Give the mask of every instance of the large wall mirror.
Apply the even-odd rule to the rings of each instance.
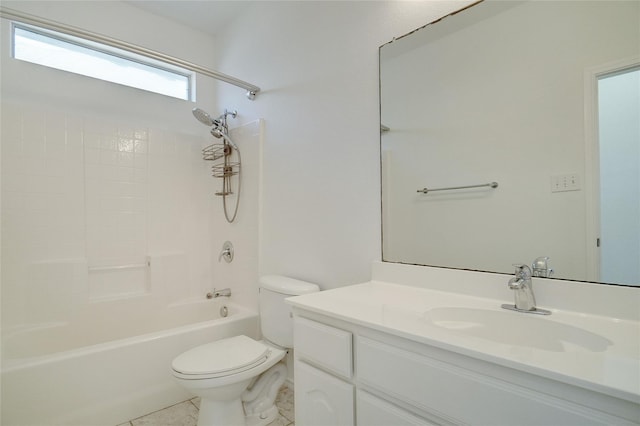
[[[640,25],[640,1],[497,1],[485,0],[385,44],[380,49],[380,73],[383,245],[383,261],[507,273],[513,273],[513,263],[531,264],[537,257],[548,256],[553,278],[640,286]]]

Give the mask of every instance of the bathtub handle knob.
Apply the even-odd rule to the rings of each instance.
[[[219,263],[224,257],[224,260],[228,263],[230,263],[233,259],[234,255],[234,251],[232,243],[230,241],[226,241],[223,245],[222,250],[218,258]]]

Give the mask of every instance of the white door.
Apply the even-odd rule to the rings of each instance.
[[[598,80],[598,112],[600,176],[600,279],[605,282],[640,285],[640,67],[602,76]]]
[[[587,115],[587,138],[591,140],[590,152],[592,157],[590,161],[592,193],[587,207],[592,218],[588,238],[589,266],[589,280],[631,285],[640,285],[640,63],[632,61],[603,67],[590,73],[587,90],[587,110],[591,109],[592,113]]]

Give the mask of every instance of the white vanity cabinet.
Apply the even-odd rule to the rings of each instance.
[[[296,405],[295,416],[295,423],[300,425],[315,426],[345,426],[354,424],[354,387],[352,383],[352,333],[300,317],[294,321],[294,364],[295,384],[294,388]]]
[[[300,426],[317,425],[352,425],[375,426],[414,425],[603,425],[640,425],[640,405],[579,387],[485,361],[390,334],[359,324],[294,307],[295,319],[294,357],[295,363],[296,424]]]

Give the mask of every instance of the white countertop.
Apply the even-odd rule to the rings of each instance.
[[[378,281],[369,282],[287,299],[290,304],[297,308],[321,314],[457,353],[599,392],[640,404],[640,322],[637,321],[552,309],[552,315],[542,316],[508,311],[500,308],[502,303],[513,303],[513,300],[499,300]],[[561,346],[539,347],[527,345],[526,325],[517,336],[520,343],[511,344],[506,330],[504,339],[497,341],[462,333],[454,329],[438,326],[433,320],[432,310],[450,307],[477,310],[489,310],[492,315],[514,321],[537,321],[549,321],[555,324],[529,323],[535,325],[563,327],[563,330],[577,330],[578,334],[595,336],[606,344],[594,349],[590,349],[563,341]],[[539,336],[531,336],[532,342]]]

